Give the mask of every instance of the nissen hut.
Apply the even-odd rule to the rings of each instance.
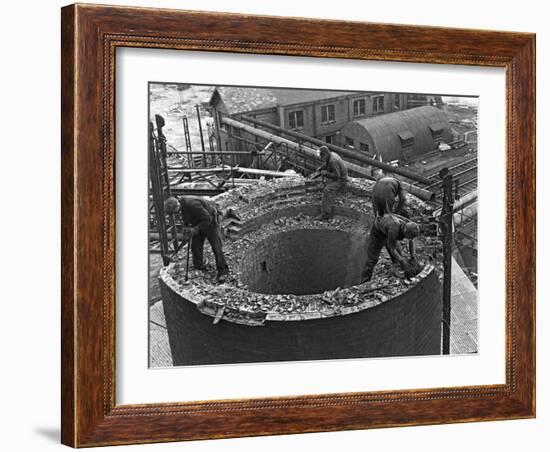
[[[395,160],[410,161],[421,155],[436,149],[441,142],[448,143],[452,141],[452,133],[444,113],[434,106],[422,106],[407,110],[395,112],[384,115],[356,120],[349,123],[342,128],[341,134],[346,146],[365,152],[369,155],[379,157],[382,161],[387,162]]]

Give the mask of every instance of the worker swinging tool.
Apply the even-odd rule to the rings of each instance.
[[[229,269],[222,248],[222,236],[220,223],[222,218],[232,218],[239,219],[237,215],[230,209],[224,212],[219,211],[213,203],[201,197],[195,196],[183,196],[178,198],[172,197],[168,198],[164,203],[164,209],[166,214],[172,214],[181,210],[184,227],[183,231],[184,239],[189,241],[191,250],[193,257],[193,267],[197,270],[206,270],[203,257],[204,240],[208,239],[215,257],[217,272],[217,278],[218,282],[223,283],[227,276]],[[186,269],[186,279],[188,271]]]
[[[310,177],[314,179],[320,176],[324,177],[326,181],[323,190],[322,194],[321,213],[315,218],[319,220],[326,220],[334,217],[334,201],[337,193],[343,191],[347,184],[348,180],[348,173],[346,165],[340,156],[334,152],[330,152],[327,146],[321,146],[319,149],[321,159],[323,160],[323,165],[316,170]]]

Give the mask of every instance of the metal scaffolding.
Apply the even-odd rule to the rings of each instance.
[[[163,259],[164,265],[168,265],[173,255],[178,252],[182,245],[178,239],[178,233],[176,219],[173,214],[166,214],[164,210],[164,201],[172,195],[167,161],[166,138],[162,130],[165,124],[164,119],[159,115],[155,115],[156,129],[156,135],[154,126],[151,121],[149,125],[149,167],[151,192],[150,201],[150,210],[153,214],[150,223],[150,230],[155,229],[159,239],[158,243],[158,247],[151,248],[152,251],[157,251],[161,253]]]

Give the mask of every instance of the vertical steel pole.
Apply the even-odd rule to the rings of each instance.
[[[442,228],[443,260],[444,275],[443,276],[443,301],[442,326],[443,330],[442,345],[442,354],[450,354],[451,313],[451,279],[453,231],[453,206],[454,202],[453,191],[453,177],[448,168],[444,168],[440,171],[439,175],[443,181],[443,205],[440,220]]]
[[[218,109],[214,108],[213,111],[214,124],[215,128],[217,145],[217,150],[222,153],[223,149],[220,130],[220,121]],[[223,154],[220,154],[220,158],[222,166],[225,164],[225,160]]]
[[[206,160],[206,156],[204,140],[203,135],[201,120],[200,111],[199,105],[197,103],[196,108],[197,115],[199,130],[200,134],[201,144],[203,155],[203,167],[207,167]]]
[[[192,154],[192,148],[188,124],[188,120],[187,116],[183,116],[182,118],[184,133],[185,142],[186,148],[186,152],[187,164],[188,168],[193,168],[194,164]]]
[[[213,127],[209,124],[207,124],[207,130],[209,142],[209,148],[211,153],[213,153],[215,152],[213,139],[213,132],[214,134]]]
[[[167,155],[167,145],[166,147],[167,140],[163,132],[163,128],[165,125],[165,121],[163,117],[159,115],[155,115],[155,118],[157,126],[157,135],[158,139],[157,142],[159,149],[156,162],[159,172],[159,177],[161,181],[161,197],[162,204],[171,194],[170,180],[168,172]],[[173,247],[176,252],[179,248],[179,244],[177,236],[177,229],[174,214],[170,214],[169,219],[170,227],[167,231],[171,231]],[[162,212],[164,212],[164,208],[162,206]],[[164,183],[164,187],[162,187],[162,183]]]
[[[164,200],[163,193],[160,170],[159,168],[158,143],[154,133],[154,127],[152,121],[149,124],[149,167],[152,195],[154,206],[155,218],[158,230],[161,255],[165,266],[170,263],[168,241],[168,235],[166,229],[165,219],[163,205]]]

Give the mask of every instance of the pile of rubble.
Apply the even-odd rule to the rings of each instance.
[[[412,279],[395,278],[393,267],[387,253],[383,252],[371,281],[350,287],[340,287],[321,293],[308,295],[276,294],[266,294],[251,292],[242,280],[240,270],[244,256],[261,242],[272,235],[295,230],[331,229],[362,235],[366,238],[373,218],[370,197],[371,181],[353,179],[348,190],[337,198],[337,215],[330,221],[314,220],[320,203],[321,189],[317,183],[304,179],[289,178],[270,181],[262,181],[254,187],[240,187],[217,196],[215,200],[220,208],[232,207],[238,212],[243,222],[236,228],[232,226],[233,235],[224,243],[224,251],[231,271],[225,283],[217,286],[215,276],[215,267],[207,265],[208,271],[194,271],[190,262],[189,280],[185,282],[186,248],[181,251],[177,261],[161,271],[161,278],[185,298],[197,304],[198,308],[213,317],[215,322],[222,318],[230,321],[247,323],[262,322],[266,317],[296,319],[325,317],[353,312],[375,306],[397,296],[416,284],[441,262],[439,241],[435,238],[423,236],[415,240],[418,255],[426,266],[424,271]],[[410,196],[409,206],[413,212],[420,212],[425,204]],[[215,262],[209,246],[205,246],[205,256],[208,262]]]

